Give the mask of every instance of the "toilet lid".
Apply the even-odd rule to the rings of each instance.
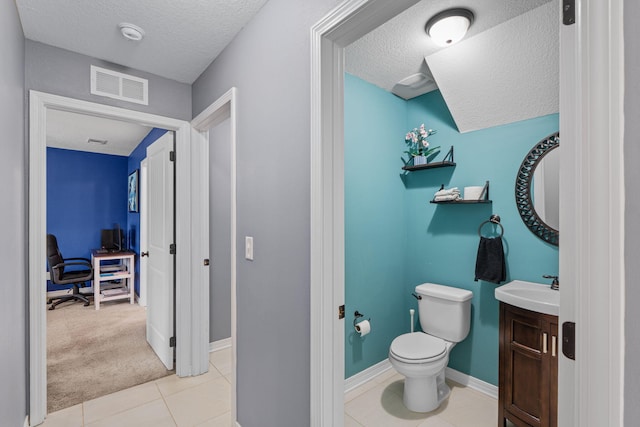
[[[446,345],[444,340],[421,332],[414,332],[401,335],[395,338],[392,343],[389,351],[398,358],[408,362],[422,362],[429,359],[440,358],[446,353]]]

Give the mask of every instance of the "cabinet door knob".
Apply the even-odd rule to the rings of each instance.
[[[543,352],[545,355],[548,351],[547,337],[547,333],[543,332],[542,334],[542,338],[543,342],[542,341]]]
[[[552,335],[552,343],[551,348],[552,346],[551,354],[552,352],[552,357],[556,357],[556,351],[557,341],[557,337],[554,335]]]
[[[146,252],[142,252],[141,255],[141,257],[149,256],[149,252],[147,250]]]

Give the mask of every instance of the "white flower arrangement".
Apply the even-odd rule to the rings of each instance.
[[[413,165],[424,163],[426,163],[426,156],[427,157],[440,151],[440,146],[430,148],[430,144],[427,138],[436,133],[436,130],[430,129],[426,129],[423,123],[419,128],[415,128],[407,133],[405,137],[405,142],[409,148],[404,152],[410,156],[409,162],[413,159]],[[425,159],[415,159],[421,156],[425,158]],[[416,163],[416,161],[421,161],[421,163]]]

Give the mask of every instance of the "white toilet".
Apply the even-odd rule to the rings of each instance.
[[[415,412],[429,412],[436,409],[449,395],[450,390],[444,380],[444,374],[449,358],[449,353],[455,344],[465,339],[469,332],[472,291],[435,284],[425,283],[416,287],[415,291],[418,297],[418,311],[421,327],[424,332],[416,332],[404,334],[395,338],[391,344],[389,352],[389,359],[392,366],[405,377],[403,401],[408,409]]]

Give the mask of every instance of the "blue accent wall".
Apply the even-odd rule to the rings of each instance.
[[[117,156],[53,148],[47,148],[47,233],[56,235],[60,250],[64,257],[81,257],[90,258],[92,249],[101,247],[101,229],[112,228],[117,223],[124,229],[127,222],[126,208],[127,196],[127,157]]]
[[[416,329],[418,329],[417,302],[411,295],[416,285],[429,281],[473,291],[471,330],[467,339],[452,349],[449,367],[497,386],[498,376],[498,327],[499,305],[494,296],[495,284],[474,280],[475,262],[479,239],[477,227],[493,213],[500,215],[505,230],[504,239],[507,268],[507,281],[515,279],[543,282],[542,274],[558,273],[558,249],[534,236],[524,225],[515,206],[515,178],[523,158],[538,141],[558,130],[558,114],[551,115],[460,135],[439,90],[408,101],[402,100],[350,75],[345,76],[345,295],[347,311],[346,334],[346,377],[351,376],[387,358],[389,346],[395,336],[410,331],[409,308],[416,308]],[[405,132],[423,123],[438,132],[429,138],[432,146],[441,146],[441,153],[435,160],[440,161],[450,146],[454,145],[456,167],[424,170],[401,174]],[[428,203],[442,183],[448,188],[483,184],[489,180],[492,204],[455,205],[437,205]],[[353,334],[352,319],[354,308],[372,318],[372,333],[363,338]],[[366,204],[357,198],[373,201]]]
[[[54,148],[47,148],[47,232],[56,235],[61,252],[64,257],[81,257],[90,258],[92,249],[99,248],[101,244],[101,230],[113,228],[116,222],[125,233],[126,242],[129,248],[139,254],[139,213],[128,212],[127,203],[127,177],[133,171],[140,168],[140,161],[146,157],[146,148],[168,131],[154,127],[134,150],[129,157],[101,154]],[[135,290],[139,295],[139,262],[136,262]],[[63,288],[49,284],[47,290],[53,290]]]

